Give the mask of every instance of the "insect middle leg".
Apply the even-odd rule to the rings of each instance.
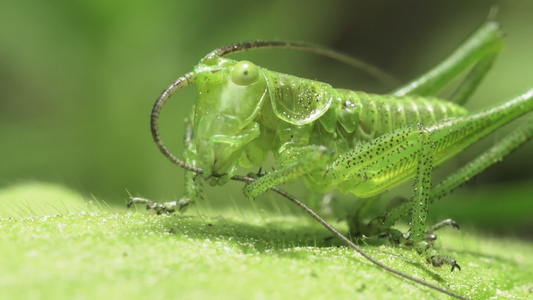
[[[323,167],[331,160],[333,153],[324,146],[306,146],[304,147],[295,147],[292,149],[288,149],[287,151],[299,153],[297,158],[286,164],[282,168],[266,174],[262,176],[252,183],[246,185],[243,191],[246,197],[250,198],[254,198],[273,187],[274,187],[281,183],[292,181]]]

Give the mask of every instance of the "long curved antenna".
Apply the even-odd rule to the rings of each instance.
[[[319,55],[325,56],[349,65],[362,70],[377,79],[391,86],[396,86],[400,84],[399,80],[391,76],[377,67],[356,58],[316,45],[306,43],[278,41],[250,41],[231,44],[216,49],[206,56],[206,58],[211,58],[214,56],[222,57],[231,54],[250,50],[274,48],[309,52]]]
[[[157,146],[163,154],[166,157],[173,163],[184,169],[194,172],[198,174],[203,174],[203,169],[186,163],[175,156],[171,152],[162,141],[161,136],[159,132],[159,117],[162,107],[171,96],[177,91],[186,86],[191,85],[194,81],[194,73],[191,72],[186,74],[178,79],[174,82],[166,89],[163,92],[156,101],[153,107],[151,115],[151,123],[150,121],[152,135],[153,139]]]

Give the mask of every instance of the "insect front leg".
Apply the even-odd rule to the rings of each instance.
[[[184,180],[185,190],[184,195],[176,202],[176,206],[181,210],[185,208],[190,204],[194,202],[199,198],[201,198],[201,180],[199,180],[199,175],[193,172],[185,170]],[[194,146],[194,132],[193,125],[190,119],[187,118],[185,121],[186,122],[184,143],[185,147],[184,154],[184,158],[187,163],[194,165],[197,156],[195,147]]]
[[[179,200],[162,203],[155,202],[145,198],[137,197],[131,198],[128,204],[128,207],[134,204],[139,204],[146,205],[146,209],[154,211],[156,214],[173,213],[178,210],[183,212],[188,205],[194,202],[199,198],[201,198],[201,180],[199,180],[199,175],[191,171],[185,170],[184,179],[184,194]],[[184,146],[185,144],[184,156],[186,163],[193,164],[196,159],[196,151],[193,143],[194,133],[193,126],[189,118],[186,119]]]

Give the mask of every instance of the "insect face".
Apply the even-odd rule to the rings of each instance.
[[[219,58],[214,58],[198,66],[195,70],[196,83],[198,88],[198,97],[194,112],[194,136],[196,151],[198,155],[197,166],[203,168],[205,178],[209,177],[213,174],[223,175],[224,174],[233,175],[245,148],[248,143],[260,135],[260,128],[256,120],[267,96],[266,81],[260,69],[252,63],[244,61],[240,62]]]

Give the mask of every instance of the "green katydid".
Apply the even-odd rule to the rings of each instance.
[[[468,99],[493,63],[503,44],[498,23],[487,22],[453,53],[432,70],[386,96],[375,95],[333,88],[328,84],[267,70],[247,61],[236,61],[225,58],[228,54],[260,48],[281,48],[308,51],[328,56],[346,62],[355,62],[334,52],[299,43],[261,41],[233,44],[215,50],[202,59],[193,71],[181,77],[163,92],[154,106],[151,122],[153,137],[160,150],[173,162],[186,170],[186,190],[183,198],[162,205],[143,198],[133,198],[129,203],[142,203],[160,213],[184,208],[199,197],[197,182],[202,178],[220,186],[232,179],[246,182],[244,194],[252,198],[268,190],[276,191],[296,203],[350,246],[378,265],[396,274],[458,298],[464,297],[392,269],[375,260],[299,201],[275,186],[302,177],[310,189],[323,193],[335,189],[364,198],[369,198],[411,180],[415,181],[413,199],[397,205],[366,224],[357,219],[348,220],[352,236],[385,235],[394,242],[412,247],[434,266],[451,265],[452,271],[459,266],[453,258],[439,254],[432,246],[433,232],[443,226],[456,224],[449,219],[428,229],[425,223],[429,203],[441,198],[533,137],[533,124],[526,124],[438,184],[431,186],[432,170],[483,137],[533,109],[533,89],[511,100],[471,114],[461,104]],[[178,90],[194,83],[198,86],[198,98],[186,132],[185,161],[178,159],[164,145],[159,134],[158,119],[163,104]],[[236,175],[239,167],[261,167],[270,152],[281,165],[276,171],[251,177]],[[443,100],[431,97],[458,76],[466,72],[466,77],[450,99]],[[403,234],[391,227],[409,213],[411,217],[409,233]]]

